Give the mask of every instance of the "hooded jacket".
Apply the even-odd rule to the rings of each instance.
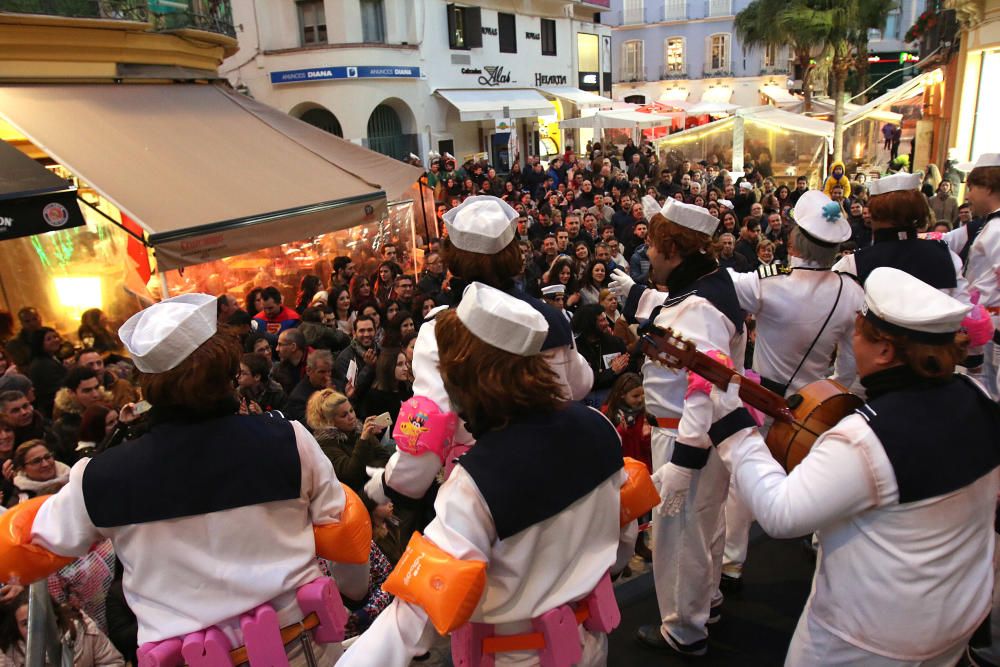
[[[835,185],[840,185],[843,189],[843,194],[845,200],[851,196],[851,191],[850,182],[846,175],[846,168],[843,162],[836,161],[831,164],[830,174],[826,179],[824,183],[823,190],[828,197],[832,197],[832,190]],[[844,174],[838,179],[833,176],[833,171],[839,166]]]

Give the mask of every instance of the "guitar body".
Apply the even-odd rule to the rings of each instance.
[[[776,420],[767,435],[766,443],[771,453],[787,472],[791,472],[807,455],[820,434],[830,429],[846,416],[863,405],[862,399],[852,394],[843,386],[835,381],[824,379],[805,386],[798,393],[788,397],[787,402],[794,418],[793,422]]]

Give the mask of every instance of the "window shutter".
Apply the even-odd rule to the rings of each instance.
[[[466,47],[471,48],[481,48],[483,45],[481,15],[481,9],[478,7],[464,7],[465,16],[466,36]]]
[[[454,49],[458,48],[455,37],[456,37],[456,8],[454,4],[448,4],[446,8],[447,12],[448,36],[450,48]]]

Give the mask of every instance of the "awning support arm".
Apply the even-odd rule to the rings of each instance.
[[[122,230],[140,242],[147,247],[151,247],[143,236],[135,233],[110,216],[95,205],[78,195],[77,200],[88,206],[88,207],[102,216],[108,221]]]

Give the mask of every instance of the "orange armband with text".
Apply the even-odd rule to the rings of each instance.
[[[421,607],[427,614],[439,634],[446,635],[467,623],[482,597],[486,582],[486,563],[482,561],[466,561],[450,555],[419,533],[415,532],[396,566],[382,586],[383,590],[407,602]]]
[[[627,477],[620,491],[620,525],[624,526],[659,505],[662,499],[644,463],[632,458],[624,457],[624,467]]]
[[[362,500],[352,489],[342,484],[346,497],[346,502],[339,521],[331,524],[313,526],[317,556],[330,561],[348,564],[360,564],[368,562],[373,531],[369,513]]]
[[[72,562],[74,558],[57,555],[44,548],[31,543],[31,530],[37,514],[42,504],[51,496],[47,495],[33,498],[20,503],[0,515],[0,581],[25,585],[46,577]]]

